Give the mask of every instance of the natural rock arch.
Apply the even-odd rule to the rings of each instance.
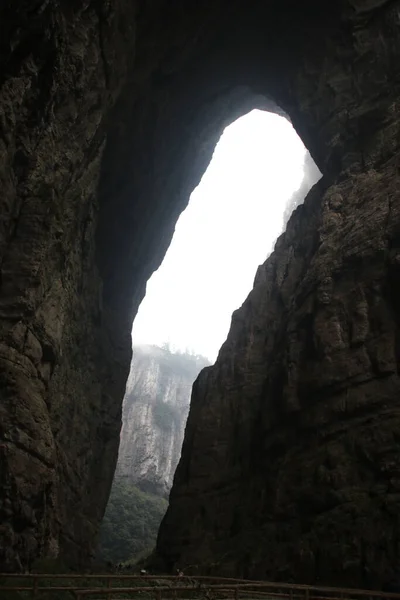
[[[29,566],[37,556],[63,556],[80,563],[89,557],[97,527],[104,511],[116,461],[122,397],[129,367],[131,324],[151,272],[158,266],[170,241],[175,221],[206,167],[223,127],[267,98],[287,113],[325,176],[312,200],[291,219],[290,232],[279,244],[284,255],[287,244],[296,249],[306,216],[308,236],[302,240],[311,265],[314,254],[335,226],[345,234],[348,202],[365,198],[365,206],[379,207],[375,197],[383,197],[375,229],[367,232],[376,241],[362,249],[386,281],[396,276],[396,232],[399,224],[394,199],[398,132],[398,2],[345,0],[326,7],[319,2],[203,1],[189,7],[184,2],[113,0],[50,3],[38,0],[26,6],[22,0],[0,8],[1,37],[0,56],[1,163],[0,180],[2,185],[0,235],[1,271],[0,306],[0,467],[0,566],[11,570]],[[390,397],[397,393],[397,380],[393,374]],[[393,303],[393,333],[398,315]],[[360,286],[369,276],[360,271]]]

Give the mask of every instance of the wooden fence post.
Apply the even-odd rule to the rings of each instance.
[[[38,577],[35,575],[33,578],[33,583],[32,594],[34,597],[37,596],[38,592]]]
[[[237,586],[236,585],[235,592],[234,596],[235,600],[239,600],[239,587]]]
[[[305,591],[305,600],[310,600],[310,592],[309,588],[306,588]]]
[[[161,590],[157,589],[156,590],[156,600],[162,600],[162,597]]]
[[[111,578],[107,578],[107,597],[106,595],[107,600],[109,600],[111,592],[110,591],[112,587],[112,580]]]

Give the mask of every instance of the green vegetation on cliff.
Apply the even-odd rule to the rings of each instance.
[[[107,561],[117,562],[134,561],[139,559],[144,554],[151,551],[155,544],[158,529],[168,504],[166,500],[158,496],[143,492],[129,482],[126,478],[118,477],[114,481],[109,501],[100,532],[98,553],[100,558]]]
[[[207,358],[188,352],[174,352],[165,343],[162,347],[146,345],[133,347],[132,371],[124,402],[124,427],[122,431],[118,465],[108,505],[100,532],[97,558],[115,563],[138,560],[144,555],[148,555],[154,547],[160,523],[167,507],[166,499],[180,454],[192,384],[201,369],[209,365]]]
[[[161,347],[153,346],[154,355],[163,375],[160,378],[156,402],[153,409],[154,424],[163,431],[167,432],[171,431],[174,425],[178,427],[182,419],[182,408],[178,405],[169,404],[166,400],[168,397],[168,386],[173,378],[182,380],[182,389],[181,394],[184,395],[185,383],[189,382],[190,388],[201,370],[210,365],[210,361],[206,357],[186,351],[171,351],[167,343]],[[139,357],[143,360],[140,347],[133,347],[133,354],[136,359]],[[190,389],[187,400],[189,405],[190,395]]]

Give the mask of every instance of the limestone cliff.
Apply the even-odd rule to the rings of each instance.
[[[120,438],[120,444],[116,475],[126,477],[144,491],[150,492],[167,497],[171,487],[174,474],[180,457],[183,438],[189,407],[192,385],[201,369],[210,364],[204,357],[181,353],[174,353],[167,349],[143,345],[133,347],[132,361],[123,404],[123,422]]]
[[[167,568],[188,565],[188,572],[216,573],[220,575],[377,588],[396,570],[400,555],[400,451],[399,373],[400,229],[399,152],[392,153],[393,135],[399,140],[399,122],[397,110],[387,120],[381,146],[387,156],[376,162],[376,145],[365,169],[353,171],[329,183],[322,178],[290,219],[285,233],[278,240],[273,253],[257,273],[253,289],[241,308],[234,312],[230,331],[214,366],[205,369],[195,383],[182,453],[170,497],[170,504],[158,535],[158,554]]]
[[[272,258],[260,272],[254,292],[235,316],[232,331],[215,368],[207,370],[198,383],[171,508],[160,535],[159,550],[170,564],[178,557],[214,560],[230,548],[236,551],[220,570],[362,583],[367,576],[377,583],[399,563],[398,429],[399,211],[398,186],[400,70],[399,0],[340,0],[326,3],[315,0],[202,0],[190,3],[179,0],[13,0],[0,6],[0,570],[27,568],[36,557],[63,557],[78,565],[88,560],[107,501],[117,457],[123,396],[131,358],[131,325],[151,273],[158,267],[171,240],[176,220],[205,170],[224,126],[256,106],[288,115],[325,177],[302,208],[297,209]],[[246,510],[232,509],[243,502]]]
[[[234,313],[230,332],[215,365],[203,371],[195,384],[182,454],[170,498],[170,506],[160,531],[158,547],[168,566],[188,564],[202,572],[273,579],[370,586],[380,584],[394,569],[398,559],[400,535],[399,506],[400,492],[399,415],[399,321],[393,318],[400,301],[400,202],[396,159],[379,169],[356,175],[327,189],[323,183],[317,185],[291,219],[272,256],[258,272],[253,290],[242,307]]]

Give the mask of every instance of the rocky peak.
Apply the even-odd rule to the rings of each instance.
[[[202,368],[210,364],[206,358],[186,353],[175,353],[166,348],[147,345],[133,346],[132,362],[123,404],[123,422],[120,438],[120,446],[116,474],[124,476],[143,490],[160,495],[167,496],[171,487],[176,467],[179,461],[190,400],[192,385]]]

